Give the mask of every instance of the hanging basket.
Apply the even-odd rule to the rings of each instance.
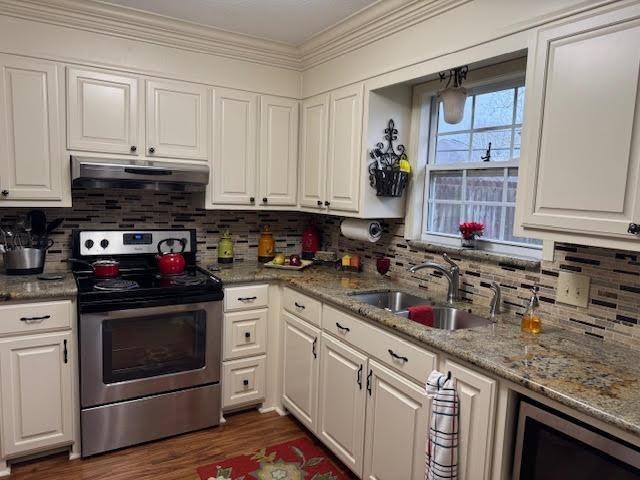
[[[382,142],[378,143],[375,148],[370,151],[370,156],[374,161],[369,166],[369,173],[370,185],[377,190],[375,195],[385,197],[401,197],[408,182],[410,173],[400,168],[402,164],[408,165],[407,158],[404,145],[397,145],[395,148],[393,143],[397,138],[398,131],[394,125],[394,121],[390,119],[387,126],[384,139],[388,142],[386,148]]]

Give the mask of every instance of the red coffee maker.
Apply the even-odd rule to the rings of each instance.
[[[320,248],[320,231],[313,225],[311,224],[304,229],[302,236],[302,258],[306,260],[311,260],[314,258],[315,254]]]

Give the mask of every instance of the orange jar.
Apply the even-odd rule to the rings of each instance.
[[[265,263],[270,261],[274,259],[275,255],[275,241],[272,233],[270,229],[269,225],[264,225],[259,241],[258,248],[258,258],[259,262]]]

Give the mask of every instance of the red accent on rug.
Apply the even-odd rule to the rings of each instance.
[[[325,456],[325,452],[308,438],[304,437],[258,450],[249,454],[217,462],[210,465],[200,467],[196,470],[201,480],[220,480],[224,479],[237,480],[273,480],[348,480],[352,477],[344,472]]]

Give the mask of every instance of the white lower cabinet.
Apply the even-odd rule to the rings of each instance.
[[[401,376],[374,360],[369,360],[368,393],[366,412],[364,467],[363,478],[367,480],[393,480],[397,479],[422,480],[425,474],[425,445],[429,421],[431,403],[425,392],[425,388],[405,379]]]
[[[361,477],[363,464],[365,413],[367,357],[327,334],[322,335],[321,361],[318,436],[354,473]]]
[[[45,447],[54,447],[72,442],[72,434],[74,409],[72,398],[72,375],[71,332],[34,335],[7,339],[0,341],[0,356],[2,416],[2,452],[4,458],[39,450]]]
[[[441,368],[442,371],[450,371],[457,384],[457,389],[460,405],[458,467],[458,479],[463,480],[477,480],[490,478],[490,473],[494,427],[496,386],[496,381],[458,364],[446,358]]]
[[[315,433],[317,425],[318,378],[319,372],[319,348],[320,330],[295,316],[283,311],[282,316],[284,323],[283,348],[283,404],[290,411],[308,428]]]
[[[222,384],[223,396],[222,403],[224,409],[228,409],[259,403],[266,397],[265,370],[266,358],[263,354],[262,356],[228,361],[223,363],[223,380]]]

